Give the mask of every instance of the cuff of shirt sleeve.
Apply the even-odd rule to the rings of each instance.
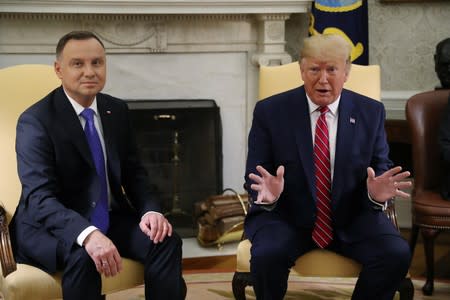
[[[163,216],[163,214],[159,212],[153,211],[149,211],[145,213],[141,218],[141,221],[146,215],[151,214],[153,213],[158,214],[162,216]]]
[[[388,203],[388,201],[386,201],[383,203],[377,201],[373,199],[369,193],[367,193],[368,197],[368,198],[372,203],[376,205],[375,209],[381,209],[382,211],[386,210]]]
[[[77,244],[82,247],[84,242],[84,241],[89,234],[98,229],[94,226],[89,226],[81,232],[77,238]]]
[[[267,211],[272,211],[277,205],[278,201],[280,197],[279,195],[271,204],[256,204],[255,202],[255,205],[257,205],[263,209]]]

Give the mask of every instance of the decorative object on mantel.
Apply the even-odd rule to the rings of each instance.
[[[440,81],[441,85],[440,87],[436,87],[436,89],[450,89],[450,37],[440,41],[436,46],[436,50],[434,55],[435,69],[437,75]]]
[[[198,232],[197,239],[200,245],[205,247],[217,245],[220,248],[224,243],[241,240],[243,233],[243,226],[246,213],[247,215],[248,199],[248,194],[238,194],[234,189],[226,188],[221,195],[214,195],[207,198],[206,200],[195,203],[195,215],[198,226]],[[233,194],[226,194],[230,192]]]

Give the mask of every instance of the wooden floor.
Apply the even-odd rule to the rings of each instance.
[[[189,273],[207,271],[213,270],[219,272],[232,272],[235,270],[236,262],[236,257],[233,255],[228,255],[224,256],[217,256],[194,258],[185,258],[183,261],[183,269],[185,273]],[[450,280],[450,232],[442,232],[437,238],[435,242],[435,278],[438,279]],[[423,244],[420,235],[416,246],[412,262],[410,269],[410,273],[412,277],[420,278],[425,276],[425,264]],[[402,230],[402,235],[409,240],[410,230]]]
[[[446,231],[439,234],[435,241],[434,258],[434,264],[435,278],[439,279],[448,280],[450,283],[450,232]],[[425,258],[424,252],[424,248],[420,234],[416,245],[412,261],[410,268],[410,274],[414,277],[424,277],[426,273]],[[405,238],[409,240],[410,233],[409,230],[402,230],[402,234]]]
[[[183,269],[185,273],[196,273],[204,271],[209,271],[213,270],[219,272],[232,272],[235,270],[236,262],[236,255],[227,255],[225,256],[212,256],[208,257],[188,258],[183,259]]]

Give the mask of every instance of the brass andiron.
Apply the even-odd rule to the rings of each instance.
[[[173,154],[172,160],[173,168],[173,190],[172,203],[172,207],[170,211],[163,214],[166,216],[171,216],[169,215],[176,216],[183,215],[188,216],[189,214],[182,210],[180,206],[180,200],[178,188],[179,188],[179,183],[178,181],[180,160],[179,153],[179,146],[180,148],[178,137],[179,139],[179,134],[177,130],[175,130],[174,133],[173,146],[172,144]]]

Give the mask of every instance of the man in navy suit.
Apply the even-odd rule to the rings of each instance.
[[[168,221],[161,213],[160,207],[152,193],[146,171],[140,163],[129,120],[126,102],[100,92],[105,85],[106,69],[106,58],[104,46],[100,39],[91,32],[75,31],[67,34],[60,39],[56,49],[55,72],[62,82],[62,86],[57,88],[20,115],[17,126],[16,149],[19,175],[22,186],[22,191],[19,203],[10,226],[14,251],[18,262],[34,265],[49,273],[63,271],[62,282],[64,300],[90,300],[101,299],[101,274],[115,277],[122,269],[122,256],[138,260],[144,264],[145,293],[146,299],[185,299],[186,288],[182,275],[182,242]],[[84,129],[87,122],[82,116],[82,112],[89,107],[94,113],[94,124],[99,137],[97,144],[104,156],[102,166],[96,167]],[[101,177],[105,198],[105,215],[110,225],[101,230],[95,226],[93,214],[99,200],[102,188]],[[103,169],[107,176],[102,177],[96,168]]]
[[[304,85],[258,102],[255,108],[252,125],[248,140],[248,154],[246,170],[246,187],[251,196],[252,205],[245,222],[245,233],[252,243],[250,267],[257,299],[284,299],[289,271],[299,256],[315,248],[325,248],[360,262],[362,269],[351,299],[370,300],[390,300],[407,273],[411,258],[409,246],[383,212],[387,201],[395,196],[408,197],[401,189],[410,186],[410,182],[403,180],[409,176],[409,172],[402,172],[400,167],[391,168],[384,127],[385,111],[380,102],[342,88],[351,68],[350,57],[351,47],[344,38],[338,35],[316,35],[305,39],[300,55],[300,70]],[[323,108],[324,122],[327,126],[329,186],[324,192],[317,185],[316,172],[323,169],[315,166],[315,132]],[[328,193],[328,215],[323,216],[324,207],[319,206],[319,192]],[[327,226],[316,225],[328,219]],[[319,238],[313,236],[315,232],[322,232]]]

